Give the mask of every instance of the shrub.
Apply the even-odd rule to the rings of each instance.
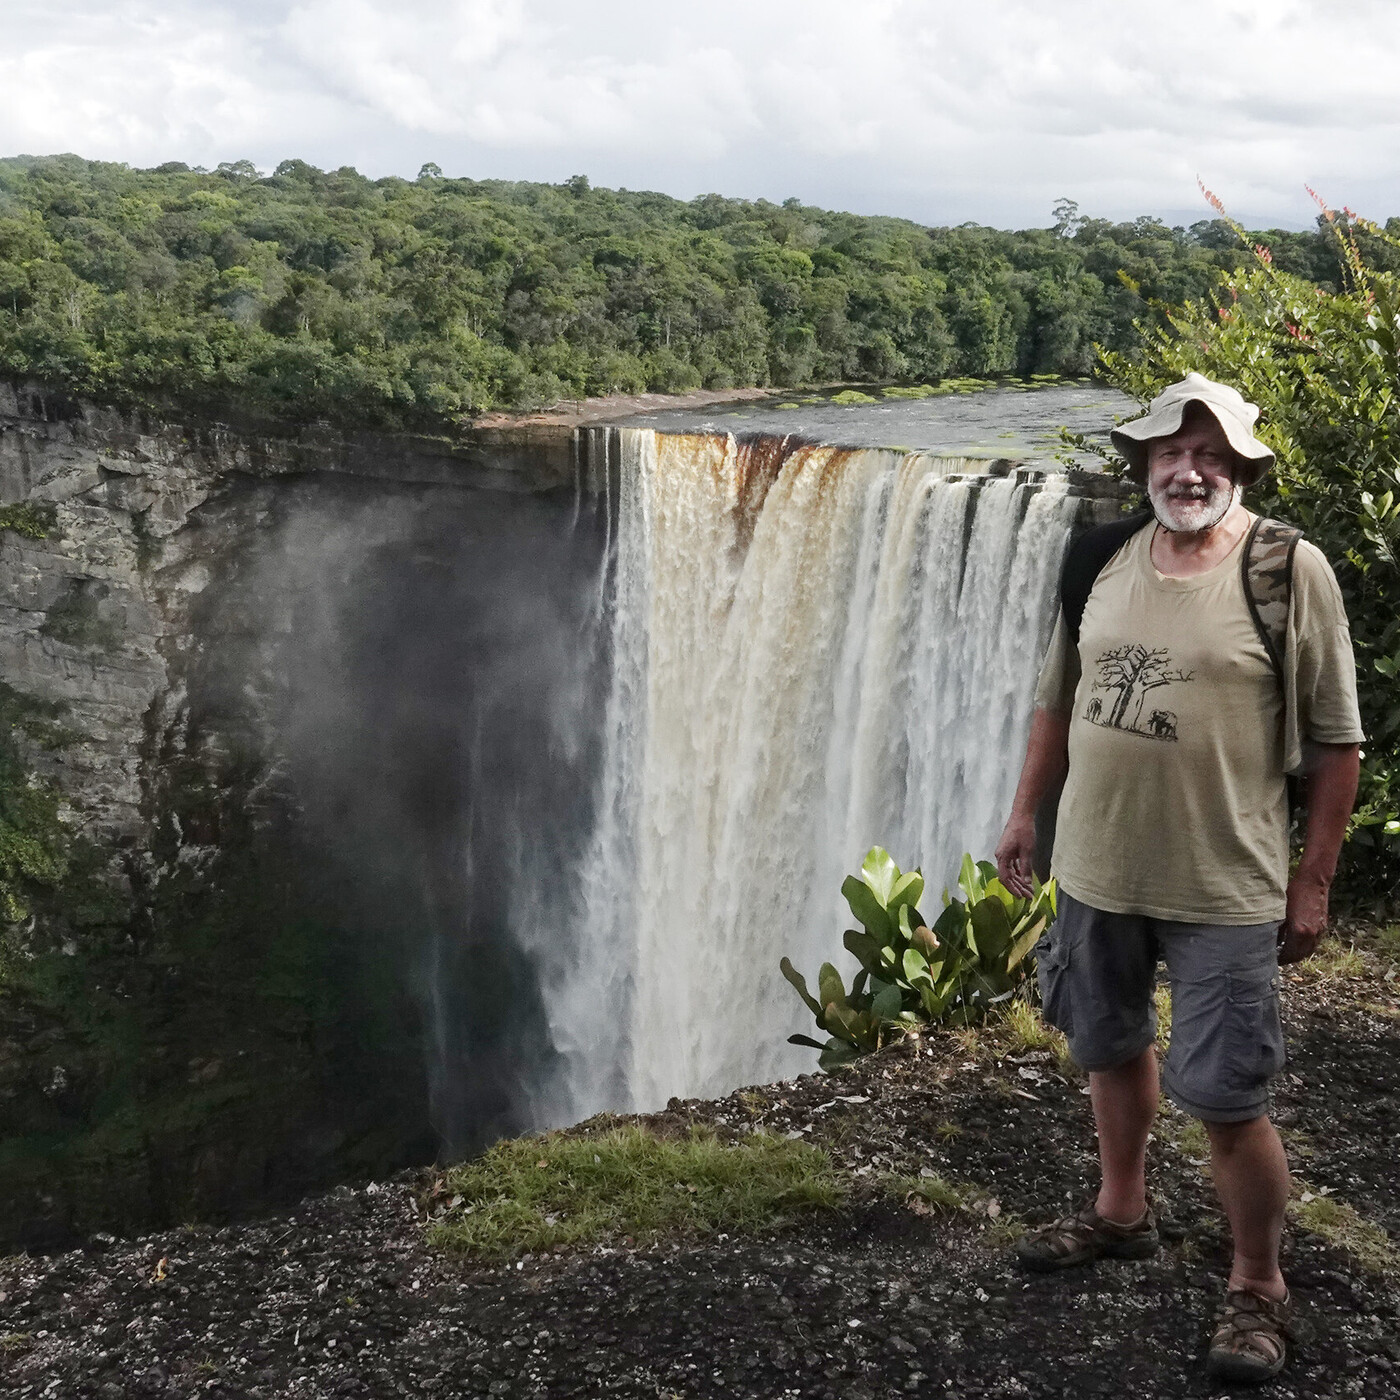
[[[1277,466],[1250,498],[1254,509],[1294,521],[1327,556],[1336,572],[1352,627],[1365,746],[1358,806],[1347,837],[1351,860],[1344,865],[1338,892],[1369,904],[1393,902],[1400,887],[1400,709],[1395,689],[1400,666],[1400,310],[1400,275],[1367,267],[1357,236],[1382,249],[1400,247],[1400,240],[1355,216],[1325,210],[1321,224],[1332,233],[1343,274],[1341,288],[1333,292],[1277,268],[1269,248],[1251,242],[1236,224],[1236,234],[1253,249],[1253,266],[1220,278],[1214,298],[1163,310],[1165,325],[1139,324],[1140,347],[1130,355],[1099,351],[1109,382],[1145,401],[1192,369],[1232,384],[1262,409],[1260,434],[1277,453]]]
[[[1042,886],[1036,878],[1031,899],[1015,897],[998,879],[993,865],[964,856],[958,882],[965,899],[943,894],[944,910],[930,929],[916,905],[925,890],[921,871],[902,873],[886,851],[876,846],[867,854],[859,877],[847,877],[841,890],[862,928],[846,930],[843,943],[861,964],[848,992],[836,967],[825,962],[818,973],[818,1000],[786,956],[779,965],[829,1038],[823,1043],[801,1034],[789,1037],[790,1042],[820,1050],[820,1067],[831,1070],[921,1026],[951,1020],[969,1024],[1014,994],[1031,968],[1030,949],[1055,918],[1055,881]]]

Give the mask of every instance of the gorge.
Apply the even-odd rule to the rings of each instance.
[[[1118,506],[1107,480],[948,451],[832,446],[795,431],[676,430],[678,425],[510,429],[447,441],[150,421],[11,384],[0,391],[0,499],[28,507],[30,529],[1,532],[0,657],[16,755],[62,795],[81,849],[5,935],[0,1087],[12,1123],[0,1148],[7,1239],[41,1242],[84,1228],[212,1213],[485,1143],[497,1136],[801,1072],[811,1056],[785,1044],[805,1014],[776,972],[782,953],[811,966],[840,948],[839,880],[876,841],[942,884],[964,850],[990,851],[1014,780],[1061,553],[1075,525]]]

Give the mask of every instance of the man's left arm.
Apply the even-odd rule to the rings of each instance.
[[[1303,855],[1287,886],[1286,911],[1279,956],[1280,963],[1297,962],[1312,955],[1327,926],[1329,892],[1357,792],[1360,744],[1319,744],[1312,745],[1307,774],[1307,821]]]

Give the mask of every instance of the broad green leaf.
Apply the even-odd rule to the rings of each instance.
[[[832,963],[823,963],[818,973],[818,984],[821,1003],[824,1009],[835,1003],[845,1002],[846,995],[843,981],[839,972]]]
[[[857,919],[862,923],[869,933],[882,943],[887,943],[892,936],[893,926],[889,915],[873,891],[861,880],[854,877],[847,877],[842,886],[842,892]]]
[[[896,986],[887,986],[873,998],[871,1009],[872,1016],[884,1021],[891,1021],[898,1018],[903,1004],[901,990]]]
[[[1012,932],[1005,907],[995,896],[988,896],[970,907],[969,915],[974,932],[979,956],[985,963],[992,963],[1004,958],[1012,939]]]
[[[820,1020],[822,1014],[821,1005],[810,993],[804,977],[794,967],[788,958],[785,956],[780,959],[780,969],[783,975],[795,988],[814,1016]]]
[[[993,876],[985,884],[985,893],[990,896],[995,896],[1003,905],[1009,917],[1014,917],[1018,899],[1002,883],[997,877]]]
[[[933,931],[944,945],[955,947],[961,946],[965,941],[968,924],[967,906],[960,901],[954,899],[946,906],[933,926]]]
[[[982,884],[977,867],[970,854],[965,854],[962,861],[959,878],[959,882],[969,902],[975,902],[982,898]]]
[[[912,985],[922,980],[931,981],[929,962],[917,948],[911,947],[904,951],[902,963],[905,979]]]
[[[1008,951],[1006,963],[1008,971],[1017,967],[1034,946],[1045,929],[1047,922],[1046,918],[1042,915],[1031,923],[1027,929],[1016,937]]]
[[[862,967],[873,973],[878,972],[881,965],[879,955],[880,945],[870,934],[860,931],[848,929],[843,936],[843,945],[858,961]]]
[[[887,851],[878,846],[870,848],[861,867],[861,878],[878,900],[883,909],[889,906],[892,892],[900,877],[900,871]]]
[[[904,874],[894,885],[887,903],[891,910],[897,905],[916,905],[924,890],[924,881],[921,873],[916,870]]]
[[[834,1036],[826,1045],[819,1059],[819,1068],[828,1072],[846,1066],[860,1057],[861,1051],[858,1047]]]
[[[787,1039],[788,1043],[815,1049],[820,1051],[826,1048],[824,1043],[802,1034],[792,1034]]]
[[[914,926],[911,917],[911,909],[909,905],[899,905],[897,922],[898,926],[899,942],[904,946],[910,946],[913,941]]]

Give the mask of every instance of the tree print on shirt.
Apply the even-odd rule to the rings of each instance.
[[[1090,691],[1106,691],[1107,696],[1091,695],[1084,716],[1090,722],[1151,738],[1173,742],[1177,740],[1177,717],[1174,711],[1145,705],[1149,694],[1168,685],[1192,681],[1195,673],[1173,668],[1166,648],[1150,650],[1140,644],[1128,644],[1103,653],[1096,659],[1099,674]]]

